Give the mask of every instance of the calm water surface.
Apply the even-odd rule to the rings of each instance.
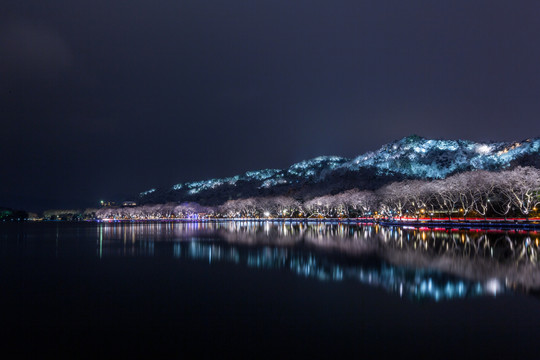
[[[0,323],[2,348],[22,357],[31,354],[69,354],[77,356],[111,355],[136,356],[184,355],[194,351],[199,355],[271,356],[276,357],[383,356],[395,353],[434,358],[487,357],[538,358],[540,354],[540,268],[537,262],[540,234],[527,232],[413,229],[363,225],[235,222],[208,223],[0,223]]]

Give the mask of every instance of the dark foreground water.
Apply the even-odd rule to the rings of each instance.
[[[188,354],[243,357],[320,358],[345,355],[367,358],[395,355],[420,358],[540,358],[540,268],[537,264],[539,234],[526,232],[407,229],[361,225],[250,223],[50,223],[0,223],[0,339],[3,353],[17,356],[59,354],[81,357],[105,355],[133,357],[184,355]]]

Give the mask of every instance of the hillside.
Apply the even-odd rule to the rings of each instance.
[[[414,135],[390,143],[373,152],[369,152],[352,159],[335,156],[323,156],[297,163],[285,169],[265,169],[225,178],[212,179],[194,182],[179,183],[169,188],[151,189],[139,194],[139,203],[162,203],[174,201],[192,201],[207,205],[215,205],[231,199],[259,196],[289,195],[305,199],[329,193],[334,193],[353,188],[367,189],[372,190],[390,182],[406,179],[440,179],[459,172],[475,170],[495,171],[520,166],[532,166],[540,168],[540,137],[519,142],[502,142],[480,143],[464,140],[433,140]]]

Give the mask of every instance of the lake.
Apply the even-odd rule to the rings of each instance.
[[[537,358],[540,329],[540,269],[537,265],[540,233],[520,231],[408,228],[361,224],[229,221],[225,222],[171,222],[109,223],[86,222],[0,223],[1,337],[3,353],[12,352],[19,357],[35,354],[86,356],[181,356],[195,352],[198,356],[279,357],[315,357],[412,355],[418,358],[488,357]]]

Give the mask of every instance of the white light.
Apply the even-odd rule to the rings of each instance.
[[[486,290],[494,296],[501,291],[502,287],[500,283],[497,279],[489,279],[485,285],[486,289]]]
[[[492,150],[491,146],[483,144],[481,145],[480,145],[476,148],[476,152],[480,154],[487,154],[491,152]]]

